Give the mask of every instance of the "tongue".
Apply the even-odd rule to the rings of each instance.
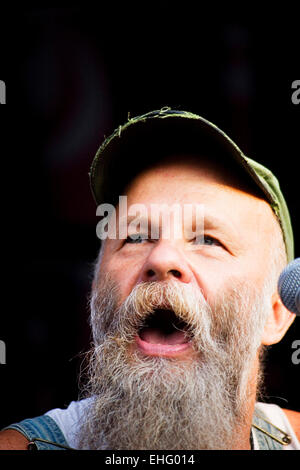
[[[145,328],[140,332],[140,336],[143,341],[154,344],[167,344],[171,345],[187,343],[188,342],[184,332],[177,330],[170,332],[172,333],[164,334],[160,329],[156,328]]]

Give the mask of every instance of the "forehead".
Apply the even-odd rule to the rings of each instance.
[[[164,177],[170,184],[171,178],[179,184],[187,184],[196,180],[200,181],[205,179],[222,184],[226,186],[235,188],[262,199],[265,197],[261,190],[244,170],[241,166],[219,155],[206,151],[201,154],[187,153],[167,153],[159,157],[153,155],[153,159],[149,158],[147,164],[135,173],[128,168],[129,172],[133,174],[133,178],[128,178],[129,183],[125,187],[125,192],[131,190],[135,185],[141,181],[153,182]],[[144,155],[141,153],[140,158],[143,159]],[[154,164],[148,162],[152,160]]]
[[[233,168],[225,165],[221,162],[216,163],[213,159],[205,157],[200,157],[196,155],[180,155],[167,156],[157,164],[147,168],[139,173],[125,188],[125,192],[130,198],[138,197],[142,195],[157,199],[165,197],[175,200],[177,196],[185,194],[187,198],[197,200],[198,196],[205,192],[214,191],[217,189],[221,192],[231,192],[249,199],[262,201],[263,199],[259,189],[237,168]],[[168,193],[173,186],[174,192]]]
[[[213,161],[204,158],[200,159],[193,156],[174,156],[163,161],[155,166],[140,173],[127,187],[125,192],[128,198],[128,205],[139,204],[149,205],[154,204],[201,204],[204,209],[205,219],[213,218],[230,227],[234,227],[233,233],[238,237],[242,234],[250,239],[252,233],[257,241],[258,232],[261,236],[267,235],[268,243],[277,222],[270,206],[247,180],[240,178],[240,175],[221,165],[215,165]]]

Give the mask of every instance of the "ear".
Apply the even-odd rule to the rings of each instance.
[[[283,337],[290,326],[295,319],[296,315],[288,311],[281,301],[281,300],[277,292],[275,292],[272,297],[272,312],[266,322],[262,338],[262,344],[267,345],[275,344],[279,342]]]

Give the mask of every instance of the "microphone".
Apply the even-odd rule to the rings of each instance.
[[[282,302],[287,309],[291,312],[296,314],[300,316],[300,258],[296,258],[296,259],[289,263],[286,267],[282,272],[279,278],[278,285],[278,292],[280,296]]]

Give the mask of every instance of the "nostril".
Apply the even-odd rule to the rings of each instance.
[[[150,268],[147,272],[147,276],[149,277],[153,277],[155,274],[155,272],[151,269]]]
[[[171,273],[174,277],[179,278],[181,277],[181,273],[177,270],[173,269],[168,272]]]

